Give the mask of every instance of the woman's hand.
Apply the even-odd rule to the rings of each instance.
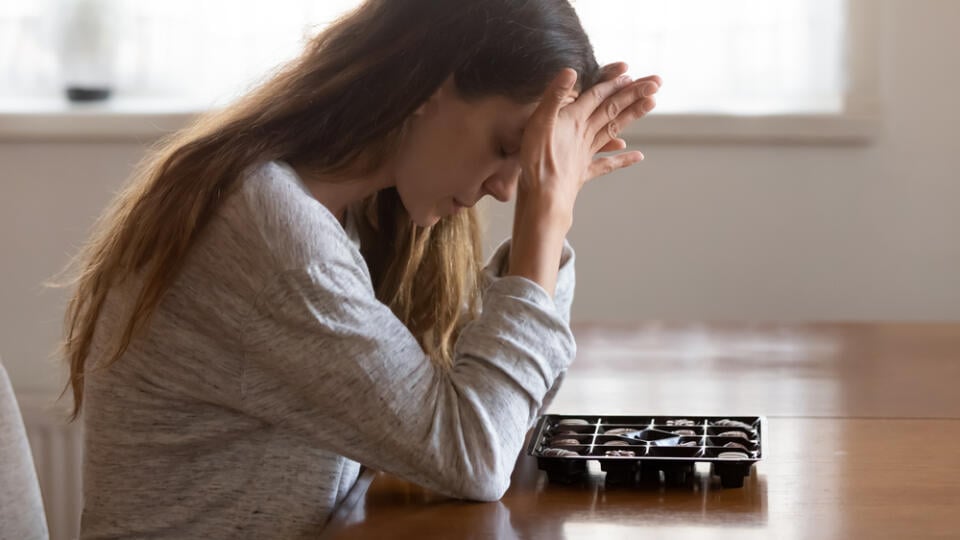
[[[593,178],[633,164],[643,159],[641,152],[627,152],[599,158],[594,157],[598,153],[624,149],[627,143],[618,137],[625,126],[649,112],[656,105],[653,97],[662,82],[658,76],[652,76],[633,82],[620,77],[626,70],[626,64],[616,63],[605,67],[601,81],[577,97],[572,90],[577,76],[573,69],[564,69],[550,85],[526,127],[520,149],[521,173],[518,185],[508,275],[522,276],[539,284],[552,296],[555,291],[564,238],[572,225],[574,203],[583,184]]]
[[[632,82],[624,75],[626,64],[616,63],[605,67],[601,81],[578,96],[573,91],[577,75],[573,69],[564,69],[549,86],[536,110],[527,124],[521,145],[520,156],[522,170],[518,187],[517,204],[546,208],[549,213],[569,214],[571,222],[574,203],[581,188],[589,180],[634,164],[643,159],[642,153],[635,151],[597,158],[596,154],[624,149],[627,143],[618,136],[627,125],[647,114],[655,105],[654,95],[660,87],[661,79],[654,75]]]

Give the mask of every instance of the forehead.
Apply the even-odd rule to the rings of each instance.
[[[490,96],[469,101],[465,104],[469,110],[467,120],[470,125],[483,131],[491,131],[500,139],[502,144],[513,146],[519,144],[525,127],[539,104],[538,102],[522,104],[504,96]]]
[[[502,96],[490,96],[471,101],[471,105],[475,112],[495,121],[493,122],[511,133],[516,132],[521,132],[540,104],[540,100],[530,103],[519,103],[509,98]],[[572,102],[578,95],[575,90],[571,90],[567,98],[567,102]]]

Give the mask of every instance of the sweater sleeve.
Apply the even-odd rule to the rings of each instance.
[[[575,282],[575,253],[569,243],[565,238],[560,264],[556,288],[553,300],[559,315],[569,324],[574,296]],[[495,249],[493,254],[483,270],[483,276],[484,288],[502,277],[506,273],[510,255],[511,239],[507,238]],[[546,413],[556,395],[559,391],[566,374],[566,368],[560,372],[543,399],[538,412],[532,419],[528,428],[532,428],[539,416]]]
[[[346,258],[335,257],[275,276],[261,294],[243,330],[242,405],[247,412],[269,423],[283,424],[316,442],[317,446],[454,497],[484,500],[498,500],[509,486],[511,472],[527,431],[551,385],[574,358],[576,345],[566,319],[540,285],[519,276],[502,277],[490,283],[484,292],[481,315],[462,330],[451,369],[436,368],[407,328],[387,306],[377,300],[365,268]]]
[[[559,315],[569,324],[576,280],[575,271],[575,253],[569,242],[565,238],[562,252],[556,287],[553,300]],[[490,284],[503,277],[507,270],[512,242],[511,238],[507,238],[495,249],[483,270],[483,283],[482,288],[486,289]]]

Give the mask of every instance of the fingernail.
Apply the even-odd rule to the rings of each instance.
[[[623,75],[618,78],[618,83],[622,85],[628,84],[632,80],[630,76],[628,75]]]

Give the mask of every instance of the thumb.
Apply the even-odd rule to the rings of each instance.
[[[564,67],[554,79],[548,88],[544,95],[540,105],[541,112],[545,117],[544,119],[551,123],[555,120],[561,108],[569,102],[569,93],[577,81],[578,75],[574,69]]]

